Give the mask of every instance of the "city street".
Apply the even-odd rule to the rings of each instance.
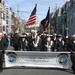
[[[0,68],[3,68],[1,69],[0,70],[0,75],[75,75],[74,72],[75,74],[75,0],[36,0],[0,0]],[[5,50],[7,51],[4,51]]]
[[[67,70],[53,69],[43,69],[29,68],[9,68],[7,69],[2,69],[4,70],[0,72],[0,75],[74,75],[71,70]]]
[[[24,67],[12,67],[14,68],[10,67],[12,68],[4,68],[0,70],[0,75],[74,75],[72,70],[67,70],[54,68],[38,68]],[[8,50],[12,50],[14,48],[12,47],[8,47]]]

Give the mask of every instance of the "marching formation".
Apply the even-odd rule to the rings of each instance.
[[[69,37],[68,36],[64,37],[60,34],[57,35],[55,32],[53,35],[51,35],[46,32],[42,33],[42,35],[39,31],[35,31],[31,33],[23,33],[20,35],[17,33],[10,35],[8,35],[0,33],[0,65],[1,63],[0,68],[2,68],[2,66],[3,62],[2,64],[4,57],[4,55],[5,49],[6,51],[8,46],[13,46],[15,51],[42,51],[55,52],[59,52],[59,51],[61,52],[64,51],[62,52],[66,51],[70,51],[71,52],[71,56],[72,64],[73,65],[72,68],[75,73],[75,58],[74,60],[75,56],[75,53],[74,55],[75,49],[75,35],[73,35]]]
[[[75,35],[70,36],[72,37],[65,36],[67,37],[64,37],[60,34],[57,35],[55,32],[53,35],[51,35],[45,32],[41,34],[38,30],[38,32],[36,31],[32,32],[34,33],[23,33],[20,35],[17,33],[13,34],[10,38],[11,44],[14,48],[15,51],[50,51],[48,52],[53,51],[53,52],[62,51],[70,51],[70,52],[74,51],[75,47],[74,49]]]

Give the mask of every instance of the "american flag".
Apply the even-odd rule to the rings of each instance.
[[[36,24],[36,9],[37,5],[36,4],[28,20],[26,24],[26,26],[28,26]]]

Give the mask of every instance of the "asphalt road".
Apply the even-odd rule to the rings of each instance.
[[[0,75],[74,75],[72,70],[68,70],[56,69],[50,69],[52,68],[48,69],[50,68],[45,69],[41,68],[42,69],[38,68],[39,69],[35,68],[23,68],[17,67],[19,68],[5,68],[2,70],[0,70]]]
[[[41,68],[37,68],[25,67],[15,67],[17,68],[14,67],[12,68],[6,68],[0,69],[0,75],[74,75],[72,70],[71,69],[67,70],[54,68],[43,68],[45,69]],[[9,47],[8,50],[12,50],[13,48],[14,47]]]

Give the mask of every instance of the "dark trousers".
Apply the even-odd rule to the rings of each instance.
[[[44,45],[42,45],[41,51],[47,51],[47,47]]]
[[[3,65],[4,53],[0,52],[0,70],[3,66]]]
[[[38,47],[34,47],[34,51],[40,51],[40,47],[36,46]]]
[[[14,44],[13,46],[15,51],[18,51],[18,47],[19,49],[18,44]]]
[[[72,69],[75,73],[75,53],[71,53],[71,57],[72,65]]]

